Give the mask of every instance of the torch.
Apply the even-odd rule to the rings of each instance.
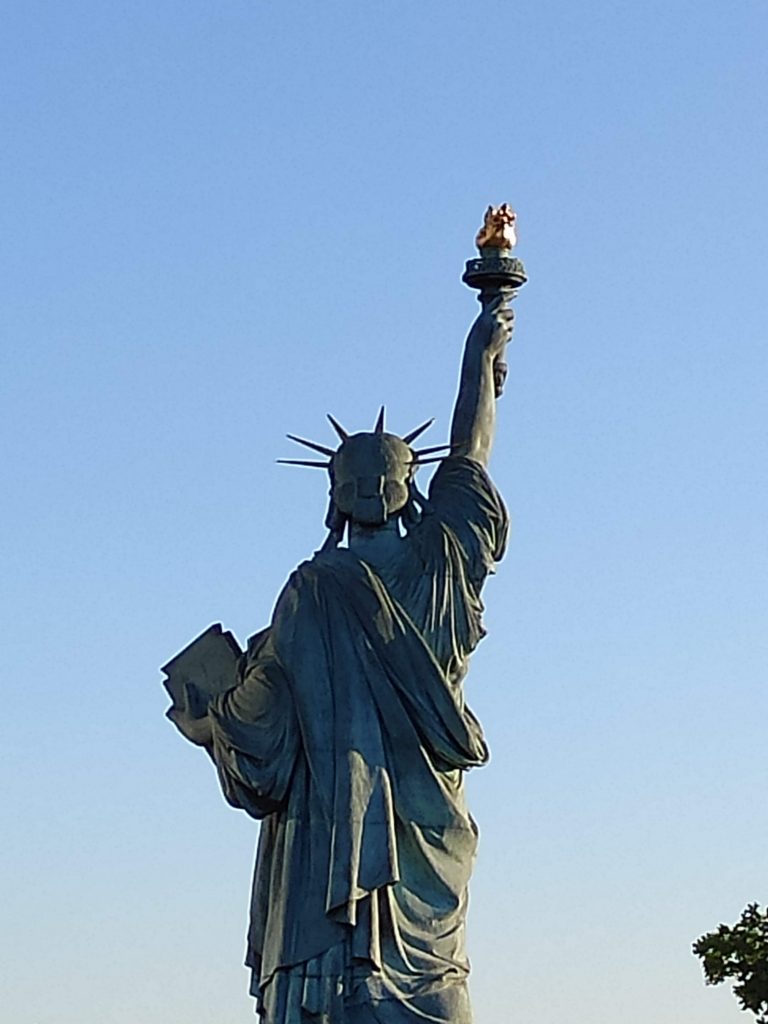
[[[511,255],[516,242],[516,212],[506,203],[498,207],[489,206],[485,214],[484,222],[475,240],[480,256],[467,261],[462,279],[467,285],[479,291],[478,299],[483,307],[501,294],[506,302],[514,299],[520,287],[526,283],[527,277],[522,261]],[[508,368],[501,354],[494,362],[494,380],[496,397],[501,396]]]

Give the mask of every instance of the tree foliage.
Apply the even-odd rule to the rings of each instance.
[[[743,1008],[756,1015],[756,1024],[768,1024],[768,908],[761,912],[758,903],[747,905],[738,923],[733,926],[721,924],[716,931],[701,936],[693,945],[693,953],[701,959],[707,984],[718,984],[731,977],[737,981],[732,990]]]

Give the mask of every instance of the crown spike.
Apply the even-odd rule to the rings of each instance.
[[[403,437],[402,440],[407,444],[411,443],[426,430],[431,426],[434,421],[433,417]]]
[[[374,433],[383,433],[384,429],[385,415],[385,407],[386,406],[382,405],[379,412],[374,429]]]
[[[443,445],[437,445],[416,450],[415,448],[413,451],[414,455],[418,458],[424,455],[434,454],[435,452],[451,450],[455,446],[451,444],[445,444]]]
[[[317,460],[304,460],[282,459],[277,459],[276,462],[280,464],[301,466],[315,468],[320,468],[329,469],[330,463]]]
[[[327,447],[291,434],[290,433],[285,435],[293,441],[311,449],[319,453],[331,457],[335,454],[333,449]]]
[[[341,440],[344,441],[349,437],[348,433],[331,414],[327,414],[327,418]]]

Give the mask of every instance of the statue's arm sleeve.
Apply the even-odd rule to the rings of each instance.
[[[225,799],[234,806],[242,808],[255,818],[261,818],[278,809],[285,801],[299,748],[299,733],[287,678],[268,637],[255,652],[249,652],[244,664],[239,685],[226,692],[211,705],[209,713],[212,724],[212,753]]]
[[[506,548],[509,528],[509,517],[503,501],[484,467],[476,460],[460,456],[450,456],[443,461],[434,476],[429,489],[429,500],[434,515],[455,537],[463,555],[466,573],[478,592],[488,573],[494,571],[494,564],[502,558]]]

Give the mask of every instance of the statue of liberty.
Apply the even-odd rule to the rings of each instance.
[[[323,458],[295,462],[325,468],[331,478],[326,540],[321,549],[292,573],[278,599],[270,625],[251,638],[227,685],[207,694],[187,672],[168,715],[187,739],[209,749],[226,800],[262,822],[253,882],[247,954],[257,1012],[266,1024],[471,1024],[464,935],[468,884],[477,842],[477,828],[464,803],[463,775],[489,758],[480,724],[464,702],[462,686],[470,655],[483,635],[481,588],[504,551],[508,526],[506,509],[486,471],[494,437],[495,405],[506,370],[501,358],[512,331],[511,297],[525,279],[520,262],[510,258],[506,234],[481,247],[481,259],[468,262],[465,280],[481,289],[482,310],[466,339],[449,445],[420,449],[412,446],[429,422],[401,437],[386,430],[383,408],[372,432],[350,433],[329,416],[339,440],[335,448],[293,437]],[[416,487],[415,474],[421,463],[439,461],[426,497]],[[504,207],[488,212],[509,227],[515,216]],[[173,683],[175,658],[166,668]],[[503,275],[514,263],[519,276]]]

